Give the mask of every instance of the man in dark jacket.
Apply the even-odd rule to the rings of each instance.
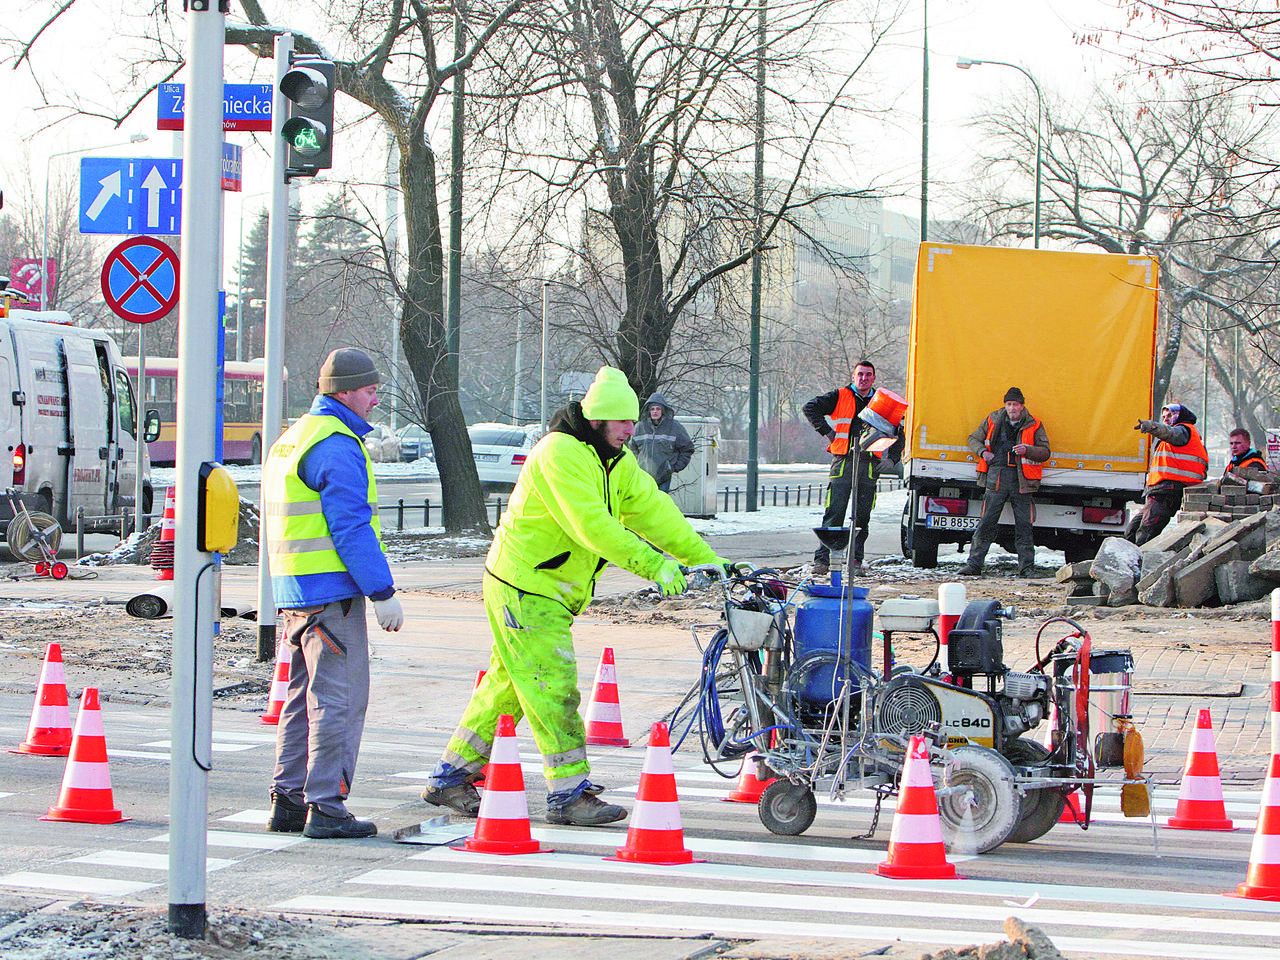
[[[1018,558],[1018,577],[1027,578],[1034,576],[1034,505],[1032,496],[1039,488],[1043,463],[1052,456],[1044,426],[1026,409],[1024,395],[1018,387],[1010,387],[1004,397],[1004,406],[988,415],[968,438],[968,446],[975,455],[979,482],[984,488],[982,515],[972,541],[968,560],[959,570],[960,575],[973,576],[981,575],[987,552],[995,538],[1000,515],[1006,502],[1011,503],[1015,524],[1015,548]]]
[[[1207,478],[1208,457],[1205,446],[1196,428],[1197,416],[1185,405],[1170,403],[1163,407],[1160,421],[1140,420],[1134,429],[1156,437],[1146,482],[1145,501],[1135,539],[1135,544],[1142,545],[1160,533],[1180,508],[1186,486],[1202,482]]]
[[[1228,462],[1224,471],[1224,477],[1233,474],[1239,475],[1242,471],[1257,470],[1267,471],[1267,463],[1261,452],[1251,446],[1251,436],[1248,430],[1238,427],[1229,433],[1229,447],[1232,457]]]
[[[694,452],[694,446],[687,431],[675,418],[675,410],[661,393],[655,392],[646,403],[646,416],[638,420],[630,445],[640,465],[655,481],[660,490],[670,493],[672,475],[681,471],[688,465]]]
[[[857,452],[855,441],[859,431],[857,417],[874,396],[875,368],[871,361],[864,359],[856,363],[851,384],[813,398],[801,410],[816,431],[830,441],[826,450],[834,455],[830,468],[826,503],[821,525],[825,527],[842,527],[854,485],[854,460],[860,463],[857,500],[855,506],[853,522],[857,529],[853,541],[851,573],[861,573],[871,513],[874,506],[876,480],[883,461],[880,456]],[[821,577],[829,572],[830,550],[821,542],[814,553],[813,574]],[[904,439],[900,428],[898,440],[883,456],[895,461],[900,457]]]

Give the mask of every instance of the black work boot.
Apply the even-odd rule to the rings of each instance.
[[[608,824],[627,817],[627,811],[619,806],[603,802],[596,796],[584,792],[564,805],[548,806],[546,819],[549,824],[592,826]]]
[[[303,836],[316,839],[357,839],[375,836],[377,832],[376,825],[369,821],[358,820],[351,813],[347,812],[340,816],[331,816],[322,812],[314,804],[310,803],[305,825],[302,831]]]
[[[302,831],[305,825],[308,811],[305,803],[299,803],[282,794],[272,791],[271,795],[272,803],[271,814],[266,826],[269,832],[298,833]]]
[[[421,795],[424,801],[433,805],[445,807],[465,817],[476,817],[480,806],[480,798],[476,788],[470,781],[445,787],[434,787],[429,785],[424,788]]]

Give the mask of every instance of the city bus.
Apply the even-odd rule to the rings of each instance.
[[[260,464],[263,452],[261,422],[263,395],[264,362],[260,359],[247,362],[229,361],[224,362],[223,395],[223,440],[222,459],[223,463]],[[178,360],[174,358],[146,357],[146,388],[138,390],[143,409],[158,411],[161,423],[160,435],[148,445],[152,465],[173,466],[176,454],[176,417]],[[137,358],[126,358],[126,368],[137,386]],[[284,373],[284,394],[287,398],[288,374]],[[287,410],[287,399],[281,407]]]

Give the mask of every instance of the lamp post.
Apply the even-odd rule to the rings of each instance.
[[[958,57],[956,66],[960,69],[968,69],[973,66],[990,65],[1005,66],[1016,70],[1024,75],[1032,85],[1037,97],[1036,140],[1034,219],[1033,235],[1035,248],[1040,248],[1041,222],[1042,139],[1043,102],[1042,92],[1035,78],[1026,68],[1010,62],[985,60],[977,60],[965,57]]]
[[[48,279],[46,274],[48,262],[49,187],[51,164],[55,158],[74,155],[147,141],[150,135],[145,134],[133,134],[127,141],[82,148],[54,153],[49,155],[46,161],[46,169],[44,205],[43,234],[41,253],[41,298],[40,305],[42,312],[48,308]]]

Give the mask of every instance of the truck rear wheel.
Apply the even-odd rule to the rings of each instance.
[[[927,531],[913,527],[913,517],[911,509],[912,498],[908,498],[903,510],[900,528],[900,541],[903,557],[912,561],[913,566],[924,569],[933,569],[937,564],[939,541]]]

